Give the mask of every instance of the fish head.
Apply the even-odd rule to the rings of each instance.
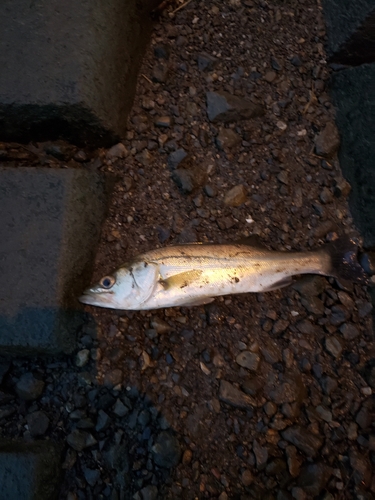
[[[142,309],[142,305],[150,296],[154,288],[158,278],[158,272],[155,265],[144,262],[123,266],[111,274],[103,277],[99,282],[86,289],[81,297],[79,297],[79,301],[85,304],[106,308],[129,310],[135,310]]]

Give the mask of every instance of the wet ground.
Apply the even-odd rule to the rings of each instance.
[[[5,392],[13,394],[23,373],[30,371],[44,383],[41,398],[31,404],[16,398],[0,408],[1,435],[67,440],[62,499],[172,499],[176,498],[265,499],[369,499],[375,496],[375,431],[374,427],[375,347],[369,298],[365,287],[340,283],[333,278],[307,277],[280,291],[220,298],[208,306],[141,312],[123,312],[86,307],[92,319],[83,331],[76,359],[63,361],[14,361],[4,379]],[[125,140],[110,150],[92,153],[60,144],[27,146],[7,145],[7,161],[20,165],[24,162],[62,167],[97,169],[119,176],[97,256],[93,280],[102,277],[132,256],[157,247],[184,242],[226,242],[256,233],[270,249],[299,251],[315,248],[344,234],[359,239],[346,202],[350,187],[342,177],[336,155],[338,140],[328,90],[330,72],[324,53],[325,32],[321,9],[316,1],[219,0],[210,2],[192,1],[172,15],[174,4],[159,18],[142,67]],[[229,120],[207,114],[207,98],[215,108],[224,91],[239,98]],[[257,110],[255,118],[244,118],[250,105]]]

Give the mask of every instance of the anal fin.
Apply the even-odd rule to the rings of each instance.
[[[276,290],[291,285],[294,281],[292,277],[286,277],[274,283],[268,287],[262,289],[262,292],[267,292]]]

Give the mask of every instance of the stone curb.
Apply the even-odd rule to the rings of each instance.
[[[148,41],[151,29],[151,18],[148,12],[155,2],[147,0],[141,2],[134,0],[109,0],[102,2],[69,0],[62,2],[57,0],[32,2],[25,0],[6,0],[0,4],[0,22],[3,28],[0,43],[0,140],[21,142],[51,140],[62,138],[79,145],[109,146],[118,140],[126,131],[126,118],[131,107],[135,90],[136,80],[144,49]]]
[[[0,351],[19,355],[70,352],[74,349],[77,330],[85,318],[82,307],[76,300],[90,279],[93,256],[99,239],[101,226],[106,211],[110,187],[108,178],[100,174],[77,169],[21,168],[0,168],[0,209],[2,216],[2,223],[0,227],[0,273],[7,287],[0,287]]]

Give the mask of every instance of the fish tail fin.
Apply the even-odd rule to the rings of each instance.
[[[344,235],[323,247],[321,251],[329,255],[330,259],[330,265],[325,274],[336,278],[343,281],[349,281],[361,284],[368,284],[368,278],[365,272],[358,262],[357,258],[358,246],[349,236]]]

